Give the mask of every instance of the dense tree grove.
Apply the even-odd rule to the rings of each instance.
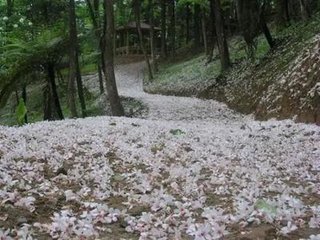
[[[87,116],[86,101],[86,90],[83,82],[81,70],[88,63],[95,64],[99,77],[100,94],[107,93],[113,115],[122,116],[124,112],[117,89],[114,71],[114,59],[123,46],[127,46],[126,50],[129,54],[129,42],[134,43],[147,62],[149,79],[152,80],[154,74],[157,70],[157,61],[175,57],[179,49],[191,49],[195,51],[204,51],[208,57],[208,61],[212,60],[214,51],[218,52],[222,71],[227,71],[232,65],[228,43],[233,36],[241,35],[246,43],[248,58],[254,58],[256,46],[256,38],[263,33],[271,49],[278,44],[270,29],[271,25],[282,28],[291,24],[295,21],[306,21],[319,7],[319,1],[315,0],[157,0],[136,1],[132,0],[90,0],[82,1],[68,0],[1,0],[0,8],[0,107],[4,107],[8,100],[28,106],[28,87],[32,84],[40,84],[43,88],[43,112],[43,118],[47,120],[62,119],[66,116],[70,117]],[[60,94],[66,94],[68,110],[63,109]],[[137,31],[119,31],[125,29],[131,22]],[[146,35],[146,26],[150,27]],[[23,119],[28,120],[26,114]]]

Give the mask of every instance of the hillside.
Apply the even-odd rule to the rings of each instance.
[[[230,71],[219,75],[219,62],[217,58],[211,63],[207,64],[205,57],[201,55],[187,60],[175,63],[171,62],[160,65],[160,71],[156,76],[154,81],[145,83],[145,90],[151,93],[170,94],[180,96],[195,96],[208,99],[213,99],[227,103],[232,108],[243,113],[254,113],[257,119],[264,120],[272,118],[283,119],[291,118],[299,122],[315,123],[320,124],[320,100],[319,89],[320,79],[319,75],[320,39],[319,31],[320,17],[319,14],[307,23],[297,23],[277,33],[277,46],[271,52],[268,48],[265,41],[259,36],[256,58],[254,62],[245,59],[245,53],[242,42],[237,38],[231,40],[230,47],[234,64]]]

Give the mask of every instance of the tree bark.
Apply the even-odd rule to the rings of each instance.
[[[140,4],[141,4],[139,0],[134,0],[133,4],[134,4],[133,8],[134,7],[136,26],[137,30],[139,39],[140,47],[145,59],[147,65],[148,71],[148,75],[150,81],[151,79],[152,81],[153,77],[152,71],[150,63],[149,58],[145,49],[145,47],[143,41],[143,37],[141,28],[140,11]]]
[[[210,1],[210,19],[209,23],[210,29],[209,48],[209,54],[207,58],[207,61],[208,63],[212,61],[213,57],[213,53],[214,47],[216,40],[215,19],[214,21],[214,2],[211,0]]]
[[[277,7],[277,19],[278,23],[280,26],[284,26],[288,25],[289,21],[290,21],[289,10],[289,5],[288,0],[278,0],[276,1]]]
[[[96,39],[98,43],[97,50],[100,54],[97,59],[98,72],[99,80],[99,84],[100,94],[102,94],[105,92],[103,82],[103,78],[102,73],[101,71],[105,72],[104,62],[103,51],[104,53],[103,35],[101,29],[101,25],[100,12],[99,14],[100,8],[100,1],[98,0],[93,0],[93,4],[89,1],[91,0],[86,0],[90,16],[93,26]]]
[[[69,58],[69,71],[68,92],[68,104],[72,118],[77,118],[78,116],[76,104],[76,90],[75,86],[76,74],[76,46],[73,44],[76,42],[75,38],[77,38],[76,22],[75,15],[75,5],[74,0],[70,0],[69,3],[69,38],[70,44],[69,51],[70,49]]]
[[[226,70],[231,66],[229,52],[227,41],[225,33],[224,24],[220,0],[212,0],[214,4],[215,28],[216,28],[217,40],[221,64],[221,68],[224,72]]]
[[[47,120],[49,121],[54,120],[52,106],[52,98],[50,88],[50,83],[48,82],[44,90],[43,99],[44,97],[44,113],[43,120]]]
[[[190,40],[190,18],[191,16],[190,5],[188,2],[186,5],[186,44],[188,44]]]
[[[148,0],[149,8],[149,19],[151,28],[150,33],[150,41],[151,59],[153,72],[158,72],[157,65],[155,54],[155,45],[154,34],[155,36],[154,29],[154,4],[153,0]]]
[[[80,67],[79,60],[79,53],[78,46],[77,44],[76,56],[75,61],[76,59],[76,78],[78,93],[79,98],[80,102],[80,104],[82,112],[82,116],[83,118],[87,117],[86,105],[84,93],[84,89],[82,80]]]
[[[309,3],[305,0],[299,0],[301,13],[302,19],[305,21],[307,21],[310,17],[311,16],[308,4]]]
[[[204,48],[206,56],[210,55],[209,54],[208,42],[207,37],[207,32],[206,19],[204,10],[204,8],[202,12],[201,10],[201,20],[202,32],[203,38]]]
[[[22,88],[22,98],[26,107],[27,104],[27,93],[26,84],[24,84]],[[24,117],[25,124],[29,123],[28,122],[28,114],[26,113]]]
[[[57,115],[58,119],[62,120],[64,118],[60,102],[57,90],[57,88],[55,80],[55,74],[54,63],[50,62],[47,63],[48,83],[49,88],[48,91],[49,99],[48,108],[51,109],[49,112],[51,111],[51,114],[48,114],[48,118],[44,120],[55,120],[55,112]]]
[[[194,4],[194,44],[196,48],[200,47],[200,32],[201,26],[200,9],[200,5],[198,4]]]
[[[105,42],[104,63],[105,61],[105,73],[106,85],[108,96],[110,102],[112,114],[115,116],[124,116],[124,110],[122,105],[120,99],[117,88],[116,83],[114,68],[114,50],[113,52],[114,44],[114,13],[113,0],[105,0],[105,7],[106,23],[105,27],[106,27],[104,36]]]
[[[175,42],[176,36],[176,28],[175,11],[175,0],[170,0],[169,5],[170,22],[169,27],[170,46],[171,55],[174,56],[175,56],[176,52],[175,53],[176,45],[176,40]]]
[[[271,49],[272,48],[276,45],[275,44],[270,31],[267,25],[266,21],[264,17],[264,11],[265,5],[262,5],[261,9],[260,10],[257,2],[257,8],[260,12],[259,19],[259,23],[262,30]]]
[[[167,57],[167,53],[166,38],[166,31],[167,33],[166,24],[166,0],[161,0],[161,55],[163,58]]]
[[[99,86],[100,94],[103,94],[104,92],[103,76],[103,72],[102,74],[103,71],[101,66],[99,62],[98,64],[98,70]]]
[[[77,85],[78,95],[80,103],[82,115],[82,117],[86,117],[87,115],[86,110],[86,106],[84,93],[82,80],[80,67],[79,60],[79,47],[77,33],[76,17],[75,6],[75,1],[73,0],[69,0],[70,16],[70,52],[71,52],[70,57],[72,58],[71,62],[73,69],[71,67],[70,71],[74,73],[71,74],[73,78],[74,79],[69,81],[74,81],[75,78]],[[72,91],[72,82],[70,85]]]

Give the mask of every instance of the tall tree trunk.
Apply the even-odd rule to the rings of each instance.
[[[227,43],[227,41],[225,33],[224,24],[221,6],[220,0],[211,0],[215,2],[214,3],[215,29],[216,27],[217,40],[219,51],[220,59],[221,63],[221,67],[223,71],[227,70],[230,66],[231,65],[230,60],[229,51]]]
[[[176,40],[175,42],[176,36],[176,28],[175,11],[175,0],[170,0],[169,5],[169,11],[168,9],[170,16],[169,33],[170,45],[170,49],[172,56],[175,56],[176,52],[175,53],[176,45]]]
[[[309,7],[308,3],[309,4],[307,0],[299,0],[301,13],[302,19],[305,21],[309,19],[310,17],[310,12]]]
[[[93,0],[93,5],[90,0],[86,0],[87,5],[92,23],[93,24],[94,32],[97,42],[98,42],[97,47],[97,51],[100,53],[97,58],[98,73],[99,79],[99,84],[100,94],[103,94],[105,90],[104,89],[102,71],[104,72],[105,69],[104,64],[104,60],[103,53],[104,51],[103,36],[101,29],[100,8],[100,0]]]
[[[289,5],[288,0],[278,0],[276,1],[277,13],[277,20],[280,26],[285,26],[289,23],[290,19],[289,12]]]
[[[141,50],[144,56],[147,66],[148,70],[148,74],[149,80],[152,80],[153,78],[153,76],[151,67],[150,63],[149,58],[145,49],[143,41],[143,37],[141,28],[140,11],[140,4],[141,4],[139,0],[134,0],[133,5],[134,3],[134,8],[136,24],[137,29],[138,33],[139,41]]]
[[[69,36],[70,44],[69,51],[70,49],[69,58],[69,71],[68,92],[68,104],[72,118],[77,118],[78,116],[76,105],[76,90],[75,86],[76,74],[76,46],[73,44],[76,42],[75,38],[77,38],[76,22],[75,15],[75,5],[74,0],[70,0],[69,3]]]
[[[270,47],[271,48],[273,48],[275,44],[274,43],[271,33],[263,16],[261,17],[260,18],[260,24],[263,32]]]
[[[76,78],[78,93],[79,98],[80,102],[80,104],[82,112],[82,116],[83,118],[87,117],[86,105],[84,92],[84,88],[82,80],[80,67],[79,60],[79,52],[78,48],[79,46],[77,44],[76,59],[75,57],[76,63]]]
[[[186,5],[186,44],[188,44],[190,40],[190,18],[191,16],[190,5],[188,2]]]
[[[114,69],[114,50],[113,52],[114,44],[114,13],[113,0],[105,0],[104,2],[105,4],[106,26],[104,38],[105,38],[105,50],[104,54],[105,70],[106,85],[108,96],[110,102],[112,114],[115,116],[124,116],[124,110],[122,105],[120,99],[117,88]]]
[[[151,59],[153,72],[157,72],[157,64],[155,54],[155,42],[154,35],[155,37],[154,28],[154,4],[153,0],[148,0],[149,10],[149,19],[151,28],[150,31],[150,41]]]
[[[207,58],[207,61],[208,63],[212,61],[213,57],[213,52],[216,40],[216,31],[215,27],[214,12],[214,2],[211,0],[210,1],[210,19],[209,23],[210,29],[209,48],[209,54]]]
[[[194,44],[196,48],[200,47],[200,32],[201,26],[200,9],[201,9],[199,4],[194,4],[194,36]]]
[[[26,84],[24,84],[22,88],[22,98],[26,107],[27,104],[27,95]],[[29,123],[28,122],[28,114],[26,113],[24,117],[25,124]]]
[[[48,62],[47,67],[48,76],[49,86],[50,96],[51,94],[53,106],[55,111],[57,115],[60,120],[64,119],[64,118],[60,102],[57,90],[56,82],[55,81],[55,74],[54,63],[50,62]],[[52,120],[54,119],[50,119],[48,120]]]
[[[209,54],[208,42],[207,37],[207,33],[206,18],[204,8],[202,12],[201,10],[201,20],[202,32],[203,38],[204,48],[206,56],[210,55]]]
[[[162,58],[167,57],[166,37],[167,30],[166,27],[166,0],[161,0],[161,56],[164,57]]]
[[[99,62],[97,65],[98,65],[98,70],[99,86],[100,94],[103,94],[104,92],[103,76],[103,71],[101,66]]]
[[[76,17],[75,6],[75,1],[73,0],[69,0],[69,14],[70,20],[69,18],[70,24],[70,53],[71,51],[70,58],[70,69],[72,80],[70,77],[70,81],[74,81],[74,79],[76,80],[78,92],[79,99],[82,113],[82,117],[86,117],[87,115],[86,110],[86,106],[84,93],[80,67],[79,62],[79,47],[77,33]],[[74,90],[72,88],[72,83],[70,83],[70,90]],[[72,113],[75,114],[75,112]],[[72,98],[71,96],[70,99]]]
[[[44,89],[43,97],[44,101],[44,113],[43,120],[47,120],[49,121],[54,120],[52,105],[52,95],[50,89],[50,84],[49,81]]]
[[[262,5],[259,10],[259,6],[257,2],[256,0],[256,2],[258,11],[260,11],[259,19],[259,23],[262,30],[271,49],[272,48],[276,45],[275,44],[270,31],[267,25],[266,21],[264,17],[264,12],[265,4]]]

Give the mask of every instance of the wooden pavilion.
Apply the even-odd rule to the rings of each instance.
[[[133,21],[123,26],[118,27],[116,30],[115,41],[116,51],[116,55],[131,55],[140,54],[142,53],[140,48],[138,34],[137,30],[136,23],[137,22]],[[151,25],[147,24],[148,23],[141,22],[141,27],[144,43],[147,50],[148,48],[148,53],[149,53],[151,49],[150,48],[151,44],[150,43]],[[158,27],[154,27],[154,40],[156,48],[159,46],[159,32],[162,30]]]

